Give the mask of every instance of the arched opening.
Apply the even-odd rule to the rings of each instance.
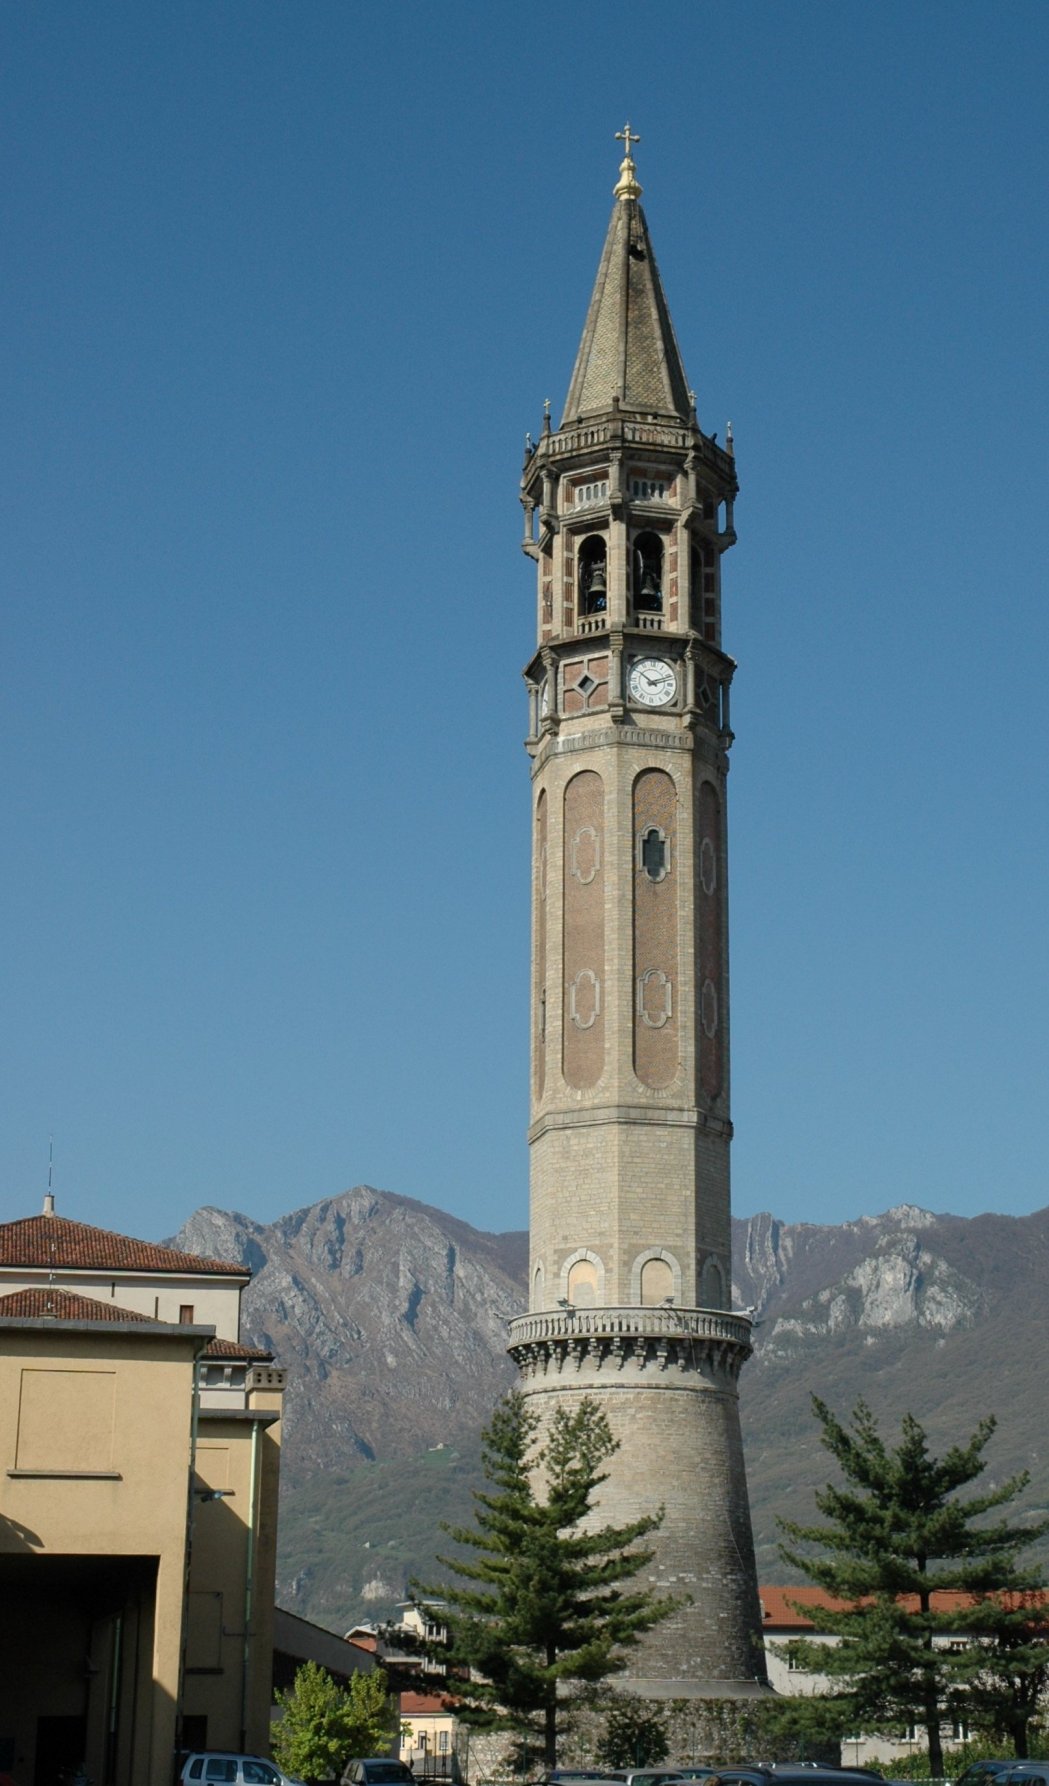
[[[632,1263],[630,1275],[630,1305],[657,1306],[671,1299],[680,1304],[682,1292],[682,1275],[679,1263],[673,1254],[660,1247],[652,1247],[637,1255]]]
[[[590,1259],[580,1259],[573,1264],[568,1274],[567,1299],[572,1306],[578,1308],[592,1308],[598,1305],[598,1275],[596,1266]]]
[[[663,609],[663,546],[659,535],[653,532],[643,532],[635,537],[633,559],[633,603],[635,612],[661,613]]]
[[[704,1263],[701,1276],[701,1306],[710,1309],[722,1309],[727,1306],[724,1274],[718,1261],[709,1256]]]
[[[671,1299],[674,1294],[674,1276],[671,1266],[665,1259],[654,1257],[647,1260],[642,1264],[640,1282],[641,1294],[640,1298],[642,1306],[657,1306]]]
[[[536,1267],[533,1276],[533,1288],[532,1307],[533,1311],[542,1310],[545,1305],[544,1297],[545,1293],[545,1283],[543,1266],[540,1262]]]
[[[607,548],[605,539],[599,535],[590,535],[583,540],[578,553],[578,571],[581,613],[585,616],[604,613],[607,609]]]

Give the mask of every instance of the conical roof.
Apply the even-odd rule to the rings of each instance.
[[[643,211],[636,194],[641,190],[633,179],[621,180],[567,397],[562,427],[580,418],[610,411],[615,397],[623,410],[673,416],[687,421],[691,408],[689,389]]]

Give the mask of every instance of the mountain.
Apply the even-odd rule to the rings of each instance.
[[[280,1581],[282,1603],[343,1630],[361,1616],[385,1616],[414,1577],[439,1581],[440,1522],[469,1519],[471,1489],[479,1479],[478,1431],[515,1374],[505,1354],[506,1321],[524,1306],[527,1235],[485,1233],[417,1201],[361,1186],[265,1225],[210,1207],[195,1212],[173,1243],[197,1253],[242,1261],[255,1273],[243,1306],[246,1338],[272,1349],[289,1371],[284,1440]],[[1049,1512],[1049,1461],[1039,1428],[1049,1356],[1044,1300],[1049,1268],[1049,1208],[1028,1217],[936,1215],[909,1205],[840,1225],[785,1224],[766,1214],[733,1222],[734,1304],[755,1310],[755,1357],[743,1373],[741,1399],[759,1576],[770,1583],[789,1579],[776,1550],[777,1517],[808,1518],[814,1491],[830,1473],[809,1403],[814,1392],[841,1414],[867,1399],[889,1433],[908,1410],[924,1424],[936,1449],[967,1437],[983,1414],[997,1415],[987,1474],[998,1481],[1027,1468],[1033,1480],[1021,1507],[1031,1519]]]
[[[282,1469],[287,1485],[297,1487],[335,1466],[420,1455],[433,1445],[474,1438],[515,1373],[506,1353],[506,1324],[520,1310],[527,1257],[526,1234],[490,1235],[410,1199],[360,1186],[263,1226],[244,1216],[209,1208],[197,1211],[176,1238],[180,1247],[247,1264],[254,1274],[243,1303],[244,1332],[253,1343],[270,1348],[289,1373]]]

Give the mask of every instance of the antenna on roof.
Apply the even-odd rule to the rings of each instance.
[[[46,1216],[53,1216],[55,1212],[52,1186],[53,1170],[53,1133],[49,1138],[48,1188],[45,1195],[42,1214]]]

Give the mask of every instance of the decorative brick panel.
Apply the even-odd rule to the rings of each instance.
[[[593,771],[585,771],[572,778],[566,786],[564,800],[563,922],[564,996],[562,1066],[566,1084],[578,1089],[594,1087],[604,1072],[606,988],[604,902],[605,875],[604,788],[602,777]]]
[[[634,1066],[638,1079],[647,1086],[661,1089],[673,1080],[679,1063],[680,983],[677,930],[678,895],[676,789],[672,776],[661,770],[645,770],[636,779],[633,792],[634,897],[633,908],[634,1024]],[[646,836],[653,855],[648,859],[658,872],[655,879],[645,864]]]
[[[722,939],[723,891],[721,887],[723,856],[721,845],[721,809],[717,792],[711,783],[704,781],[699,792],[698,807],[696,883],[695,892],[698,939],[697,956],[696,995],[700,1085],[703,1093],[712,1101],[720,1095],[723,1080]]]
[[[547,999],[547,931],[548,807],[546,791],[541,790],[537,801],[535,827],[535,940],[533,1018],[534,1025],[533,1054],[535,1097],[541,1098],[545,1088],[546,1045],[548,1022]]]

